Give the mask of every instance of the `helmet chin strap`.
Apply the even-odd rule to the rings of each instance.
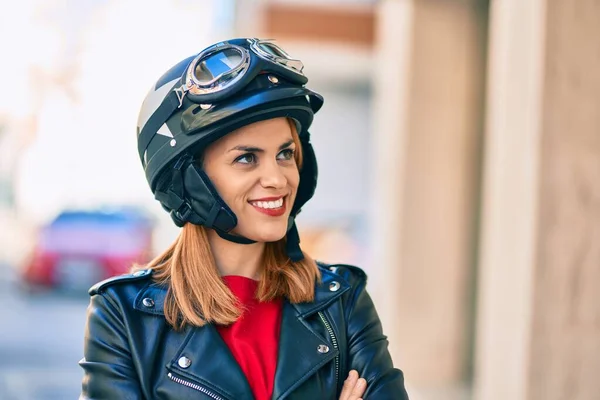
[[[298,231],[293,217],[290,217],[291,223],[291,227],[289,223],[288,228],[286,246],[286,251],[291,260],[296,262],[300,261],[305,258],[300,248],[300,240]]]
[[[222,238],[231,242],[237,243],[240,244],[251,244],[256,243],[256,241],[240,236],[230,234],[217,229],[213,227],[213,228],[218,235]]]
[[[286,252],[292,261],[297,262],[305,258],[299,246],[300,241],[299,234],[296,226],[294,217],[290,216],[288,220],[287,236],[286,241]],[[252,244],[257,242],[242,236],[233,235],[214,228],[213,228],[221,238],[239,244]]]

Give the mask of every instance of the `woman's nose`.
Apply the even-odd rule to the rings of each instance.
[[[279,189],[284,188],[287,184],[287,180],[283,172],[282,168],[277,162],[273,162],[263,166],[261,173],[261,185],[264,187],[270,187]]]

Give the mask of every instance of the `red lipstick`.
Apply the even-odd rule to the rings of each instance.
[[[262,213],[270,216],[277,217],[284,215],[286,211],[286,206],[285,197],[279,196],[275,197],[268,197],[252,200],[248,202],[258,211]],[[252,203],[261,202],[277,201],[283,199],[282,206],[275,208],[263,208],[256,205]]]

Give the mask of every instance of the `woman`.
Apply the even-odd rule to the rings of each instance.
[[[154,196],[183,230],[173,245],[142,269],[135,268],[131,275],[112,278],[92,287],[85,340],[85,356],[80,363],[85,372],[81,399],[360,399],[407,399],[402,372],[393,367],[379,320],[365,286],[367,277],[358,267],[317,263],[300,250],[295,218],[303,205],[313,196],[317,179],[317,164],[307,132],[314,115],[324,103],[321,96],[307,89],[301,61],[292,59],[276,45],[255,39],[237,39],[216,44],[176,65],[160,78],[144,101],[138,123],[138,153]]]

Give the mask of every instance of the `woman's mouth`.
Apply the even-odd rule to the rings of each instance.
[[[277,217],[282,215],[286,213],[285,195],[280,197],[276,197],[264,198],[256,200],[248,201],[257,211],[270,216]]]

